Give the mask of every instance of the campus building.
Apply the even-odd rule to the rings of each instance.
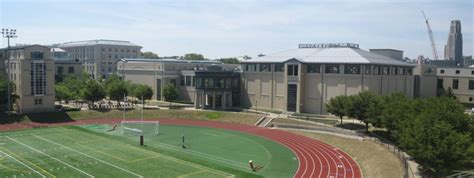
[[[69,53],[62,49],[58,48],[51,48],[52,59],[54,60],[55,66],[55,77],[56,81],[61,78],[67,75],[69,75],[80,76],[83,72],[83,66],[79,59],[72,59],[69,54]]]
[[[456,96],[461,103],[470,104],[474,104],[474,68],[465,68],[437,67],[437,89],[441,94],[441,91],[446,91],[450,88]]]
[[[212,108],[216,109],[220,108],[231,107],[239,103],[240,99],[235,99],[240,97],[240,88],[238,82],[238,65],[223,64],[217,61],[194,61],[171,59],[134,59],[126,58],[118,61],[118,75],[125,80],[134,83],[149,85],[153,91],[153,95],[152,99],[159,100],[164,100],[163,93],[164,86],[168,84],[174,85],[179,91],[179,100],[186,101],[195,102],[197,108]],[[232,82],[237,82],[236,85],[232,85]],[[234,86],[234,88],[229,87]]]
[[[84,69],[91,77],[95,79],[106,78],[110,75],[116,72],[117,67],[117,63],[120,59],[127,58],[137,58],[140,54],[141,46],[132,43],[128,41],[108,40],[99,39],[99,40],[80,41],[74,42],[69,42],[61,44],[58,47],[68,52],[72,60],[78,60],[83,63]]]
[[[300,44],[298,48],[266,55],[258,58],[242,61],[242,102],[244,107],[262,108],[294,112],[315,113],[322,114],[326,113],[325,104],[333,97],[340,95],[353,95],[365,90],[368,90],[381,95],[385,95],[396,92],[401,92],[412,98],[414,81],[413,72],[414,65],[407,63],[403,60],[403,52],[390,49],[377,49],[369,51],[360,49],[358,44],[344,43],[330,43],[326,44]]]
[[[13,88],[12,94],[17,96],[14,102],[15,109],[20,113],[43,112],[54,110],[55,93],[54,92],[54,63],[51,57],[50,48],[39,45],[29,45],[25,46],[17,46],[9,48],[9,50],[5,49],[1,49],[4,62],[7,56],[10,58],[10,66],[6,65],[5,67],[9,67],[10,71],[9,79],[15,84]],[[9,55],[5,55],[8,51]]]

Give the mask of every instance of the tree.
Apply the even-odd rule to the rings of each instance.
[[[449,88],[445,91],[446,90],[441,90],[441,96],[447,97],[450,98],[457,99],[457,98],[454,93],[451,87],[447,87]]]
[[[347,111],[348,111],[348,116],[352,117],[361,121],[365,123],[366,127],[366,132],[368,132],[368,127],[369,123],[378,123],[379,118],[381,111],[379,106],[381,101],[380,97],[368,91],[364,91],[356,95],[351,96],[351,104]]]
[[[8,104],[8,83],[6,79],[0,76],[0,111],[5,111]],[[12,86],[11,89],[13,88]]]
[[[408,98],[402,93],[394,93],[384,97],[382,121],[382,125],[387,129],[388,133],[392,135],[395,139],[399,129],[400,123],[405,122],[408,117],[412,114],[414,114],[416,106],[414,101],[412,99]]]
[[[104,82],[104,86],[106,93],[110,100],[114,100],[117,101],[118,105],[116,106],[119,107],[120,105],[120,101],[124,99],[124,96],[128,94],[127,85],[125,81],[121,80],[118,76],[114,74],[115,75],[110,75]]]
[[[225,64],[240,64],[240,62],[237,58],[233,57],[229,58],[225,58],[217,59],[220,61]]]
[[[134,97],[136,98],[140,98],[140,100],[142,96],[144,100],[148,100],[152,98],[153,94],[152,88],[147,85],[139,84],[130,84],[128,88],[129,94]]]
[[[68,104],[69,100],[73,99],[73,94],[68,87],[62,84],[59,84],[55,85],[55,96],[56,100],[60,102],[60,104],[62,100],[65,100],[66,104],[67,102]]]
[[[170,106],[171,106],[171,102],[177,99],[179,95],[179,93],[175,86],[172,84],[170,83],[166,85],[165,86],[163,90],[163,95],[165,99],[165,101],[169,101],[170,102]]]
[[[339,117],[341,122],[341,126],[343,123],[343,117],[347,115],[347,111],[349,102],[349,98],[346,96],[342,95],[331,98],[329,101],[326,105],[327,112]]]
[[[94,102],[98,101],[104,98],[106,94],[104,89],[96,80],[90,79],[88,80],[87,80],[84,87],[81,91],[81,98],[87,101],[92,102],[93,105],[94,103]],[[90,104],[92,103],[89,103],[89,108],[91,108]]]
[[[189,54],[185,54],[184,57],[185,60],[205,60],[205,59],[202,54],[192,53],[187,53]]]
[[[67,75],[63,78],[63,81],[59,83],[59,84],[67,87],[71,93],[72,97],[71,99],[80,99],[81,97],[81,91],[84,87],[86,83],[87,80],[91,79],[89,75],[87,73],[83,73],[81,76]]]
[[[159,59],[159,57],[156,53],[150,52],[141,52],[140,55],[141,58],[152,59]]]
[[[253,59],[249,56],[247,55],[246,55],[245,54],[242,58],[245,60]]]

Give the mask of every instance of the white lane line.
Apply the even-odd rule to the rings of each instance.
[[[143,178],[143,176],[132,172],[120,167],[104,161],[89,155],[74,149],[70,148],[66,146],[55,142],[39,136],[32,134],[31,135],[33,136],[40,139],[51,143],[65,148],[78,153],[87,157],[91,158],[100,162],[111,166],[126,172],[136,176],[140,178]]]
[[[13,157],[10,155],[2,151],[0,151],[0,153],[2,153],[8,157],[9,157],[21,164],[28,168],[34,172],[38,174],[44,178],[46,178],[46,176],[45,176],[29,166]]]
[[[78,171],[92,178],[94,178],[94,176],[85,172],[84,171],[77,168],[62,161],[56,158],[41,151],[25,144],[19,141],[8,136],[5,137],[10,138],[8,139],[12,140],[30,149],[42,154],[51,158],[61,163]]]

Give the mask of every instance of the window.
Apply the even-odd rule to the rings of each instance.
[[[115,48],[114,51],[117,52],[118,52],[118,49]]]
[[[205,78],[204,82],[205,84],[205,88],[214,88],[214,79],[212,78]]]
[[[117,53],[116,55],[115,53],[114,58],[117,59],[118,57]]]
[[[399,71],[399,75],[405,75],[405,68],[399,68],[400,72]]]
[[[225,88],[231,88],[231,78],[226,78]]]
[[[381,73],[380,66],[374,66],[374,70],[373,74],[376,75],[381,75]]]
[[[387,67],[382,67],[382,74],[385,75],[389,75],[389,68]]]
[[[108,48],[108,51],[111,52],[113,50],[110,48]]]
[[[68,66],[68,73],[71,73],[69,74],[74,73],[74,67],[70,66],[69,68]]]
[[[105,48],[101,48],[101,51],[105,51]]]
[[[30,75],[31,79],[30,83],[31,89],[31,94],[34,95],[43,95],[45,94],[46,80],[46,75],[45,70],[46,72],[46,67],[44,63],[31,63],[31,68]]]
[[[298,65],[296,64],[297,65],[293,64],[289,64],[288,67],[287,75],[290,76],[298,76]]]
[[[319,64],[308,64],[307,67],[307,73],[321,73],[321,65]]]
[[[36,51],[32,51],[34,52],[31,52],[31,57],[33,60],[38,59],[43,59],[43,52]]]
[[[345,74],[360,74],[360,66],[358,65],[345,65],[344,68],[345,68],[344,71]]]
[[[270,72],[271,70],[271,64],[260,64],[260,72]]]
[[[58,74],[62,74],[63,72],[63,67],[62,66],[58,66],[57,68],[57,72]]]
[[[185,76],[185,85],[187,86],[191,86],[192,82],[191,83],[192,76]]]
[[[284,64],[274,64],[274,72],[283,72],[284,70]]]
[[[235,88],[239,87],[239,80],[238,79],[240,78],[233,78],[232,83],[232,88]]]
[[[370,65],[366,65],[365,68],[365,73],[363,74],[367,75],[370,75],[372,73],[371,66]]]
[[[413,69],[409,68],[405,71],[407,71],[407,75],[412,75],[412,70]]]
[[[397,67],[393,67],[392,69],[392,73],[390,74],[394,75],[398,75],[398,71]]]
[[[126,52],[130,52],[130,49],[126,49]]]
[[[224,88],[225,84],[224,83],[225,81],[222,77],[221,79],[217,79],[216,86],[216,88]]]
[[[256,64],[246,64],[246,71],[251,72],[255,72],[256,70]]]
[[[195,76],[192,76],[192,86],[196,86],[195,83]]]
[[[336,74],[338,74],[340,69],[340,66],[338,65],[325,65],[325,73]]]
[[[440,73],[443,74],[445,73],[445,70],[440,70]]]
[[[443,85],[444,81],[443,79],[437,79],[437,88],[439,89],[443,89],[444,87],[444,83]]]
[[[473,98],[471,97],[469,97],[469,101],[472,102]]]
[[[469,89],[470,90],[474,90],[474,80],[469,80],[469,87],[468,85]]]
[[[471,74],[474,75],[474,70],[473,71],[472,69]]]
[[[42,99],[34,99],[34,104],[37,105],[42,105]]]
[[[460,70],[456,70],[455,73],[456,74],[460,74]]]
[[[112,57],[111,53],[110,55],[109,53],[108,58],[111,59]]]
[[[453,89],[457,90],[459,85],[459,80],[457,79],[453,79],[453,84],[452,82]]]
[[[181,76],[180,79],[180,85],[183,86],[185,85],[185,76]]]
[[[111,73],[112,71],[112,67],[110,65],[108,68],[108,72]]]

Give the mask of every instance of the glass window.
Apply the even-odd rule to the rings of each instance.
[[[456,70],[455,73],[456,74],[460,74],[460,70]]]
[[[31,52],[31,57],[33,60],[38,59],[43,59],[43,52],[36,51],[32,51],[34,52]]]
[[[31,79],[30,83],[31,89],[31,94],[34,95],[44,95],[45,93],[46,79],[46,75],[45,70],[46,72],[46,67],[44,63],[31,63],[31,68],[30,75]]]
[[[288,67],[287,75],[290,76],[298,76],[298,65],[296,64],[297,65],[293,64],[290,64],[286,67]]]
[[[108,51],[111,52],[113,50],[110,48],[108,48]]]
[[[187,86],[191,86],[191,80],[192,76],[185,76],[185,85]]]
[[[365,67],[365,73],[363,74],[368,75],[370,75],[372,72],[371,67],[373,66],[367,65]]]
[[[195,81],[195,76],[192,76],[192,86],[196,86]]]
[[[440,70],[440,73],[443,74],[445,73],[445,70]]]
[[[226,81],[222,78],[220,79],[215,79],[217,80],[216,84],[216,88],[223,88],[225,86],[224,82]]]
[[[256,70],[256,64],[246,64],[246,71],[251,72],[255,72]]]
[[[398,75],[398,71],[397,67],[392,67],[392,75]]]
[[[231,88],[231,78],[226,78],[226,84],[225,82],[226,87],[224,88]]]
[[[469,90],[474,90],[474,80],[469,80],[469,87],[468,85],[469,89],[468,87]]]
[[[232,88],[236,88],[239,87],[239,82],[238,78],[233,78],[232,83]]]
[[[340,66],[338,65],[333,65],[327,64],[329,65],[325,65],[325,73],[336,74],[338,74],[340,69]]]
[[[205,84],[205,88],[214,88],[214,79],[212,78],[205,78],[204,82]]]
[[[380,75],[381,73],[381,71],[380,66],[374,66],[373,74],[376,75]]]
[[[383,66],[382,69],[382,74],[385,75],[389,75],[389,67],[385,66]]]
[[[407,71],[407,75],[412,75],[412,70],[413,69],[409,68],[405,71]]]
[[[197,79],[196,77],[196,88],[204,88],[203,85],[202,78],[198,77]]]
[[[260,70],[258,71],[263,72],[270,72],[271,70],[271,64],[260,64]]]
[[[437,88],[440,89],[444,88],[444,83],[443,85],[444,81],[443,79],[437,79]]]
[[[345,68],[344,73],[347,74],[360,74],[360,66],[358,65],[345,65],[344,68]]]
[[[63,67],[62,66],[58,66],[57,68],[57,72],[58,74],[62,74],[63,72]]]
[[[284,64],[274,64],[274,72],[283,72],[284,70]]]
[[[457,90],[459,85],[459,80],[457,79],[453,79],[453,84],[452,82],[453,89]]]
[[[185,85],[185,76],[180,76],[180,85],[183,86]]]
[[[74,73],[74,67],[70,66],[69,68],[68,66],[68,73],[71,73],[69,74]]]
[[[308,64],[307,67],[307,73],[321,73],[321,65],[319,64]]]

